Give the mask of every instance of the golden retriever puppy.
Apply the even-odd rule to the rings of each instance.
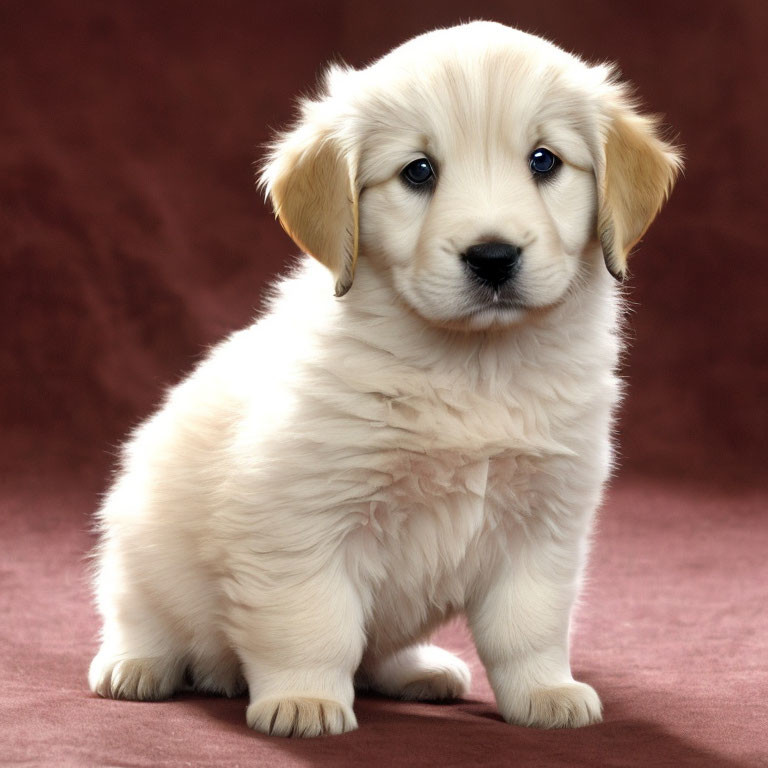
[[[599,695],[570,674],[569,619],[588,555],[590,526],[611,466],[610,429],[620,388],[616,376],[620,300],[616,280],[625,274],[628,251],[643,234],[670,191],[681,161],[674,148],[660,139],[653,121],[637,113],[608,67],[592,67],[544,40],[494,23],[480,22],[422,34],[361,71],[332,66],[320,96],[303,102],[299,122],[275,142],[261,179],[283,226],[308,256],[277,286],[264,316],[217,347],[127,442],[118,477],[100,512],[101,533],[95,589],[104,629],[101,648],[90,666],[90,687],[103,697],[163,699],[185,686],[230,695],[248,690],[247,724],[261,732],[289,736],[336,734],[355,728],[354,686],[401,698],[430,700],[463,696],[470,686],[465,662],[427,642],[431,632],[450,616],[465,613],[505,720],[543,728],[583,726],[601,720]]]

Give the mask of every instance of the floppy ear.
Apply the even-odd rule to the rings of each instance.
[[[298,126],[277,139],[259,180],[271,199],[274,211],[284,229],[299,247],[325,265],[334,275],[336,296],[343,296],[352,285],[358,248],[358,216],[357,163],[352,152],[344,147],[329,115],[327,102],[306,102],[302,106],[302,116]]]
[[[621,280],[626,274],[628,253],[643,235],[668,197],[682,164],[682,159],[675,147],[659,138],[657,120],[637,113],[623,95],[614,101],[604,137],[604,158],[598,182],[598,233],[607,268],[615,278]]]

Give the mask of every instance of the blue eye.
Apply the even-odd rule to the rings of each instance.
[[[402,178],[410,185],[419,187],[424,186],[434,179],[435,174],[431,165],[428,159],[422,157],[412,162],[405,167],[401,173]]]
[[[561,162],[557,156],[547,149],[543,148],[538,148],[531,154],[529,162],[532,172],[536,175],[547,175],[553,172]]]

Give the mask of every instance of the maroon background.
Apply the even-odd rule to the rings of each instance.
[[[60,764],[235,764],[238,760],[278,765],[402,759],[404,765],[495,765],[752,765],[768,759],[765,597],[767,421],[765,195],[768,3],[559,1],[491,2],[297,3],[215,2],[6,2],[0,2],[0,270],[0,618],[0,761]],[[664,114],[685,148],[688,170],[632,261],[626,373],[630,386],[618,433],[623,466],[606,504],[575,644],[576,671],[598,687],[606,703],[606,724],[577,732],[551,734],[510,727],[498,722],[486,682],[461,626],[443,636],[478,669],[472,700],[445,708],[365,699],[356,705],[362,729],[345,737],[301,744],[262,738],[244,729],[243,702],[189,697],[156,705],[100,701],[86,691],[85,674],[98,626],[89,601],[83,556],[90,546],[90,516],[107,481],[116,444],[211,343],[251,320],[264,285],[295,251],[254,190],[252,165],[271,132],[290,118],[294,96],[312,86],[324,62],[338,57],[358,66],[424,29],[482,16],[537,32],[592,60],[616,60],[651,110]]]

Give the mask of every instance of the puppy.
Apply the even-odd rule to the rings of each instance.
[[[639,240],[669,193],[681,162],[675,149],[660,138],[654,121],[639,115],[607,66],[592,67],[538,37],[483,21],[421,35],[361,71],[333,66],[318,98],[303,101],[298,123],[275,142],[261,178],[281,223],[308,257],[276,287],[265,315],[218,346],[126,443],[118,477],[99,514],[101,533],[95,589],[104,629],[101,648],[90,666],[90,687],[101,696],[145,700],[166,698],[184,686],[231,696],[248,690],[247,723],[260,732],[286,736],[336,734],[355,729],[354,686],[396,697],[429,700],[463,696],[471,681],[466,663],[427,642],[434,628],[456,613],[465,613],[505,720],[543,728],[583,726],[601,720],[601,702],[592,687],[572,679],[569,663],[569,620],[587,558],[592,520],[611,466],[610,428],[617,399],[619,280],[626,272],[628,250]]]

